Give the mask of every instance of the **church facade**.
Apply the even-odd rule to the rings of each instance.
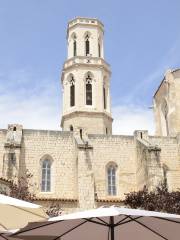
[[[33,174],[33,182],[37,184],[30,189],[36,194],[36,202],[46,206],[55,202],[59,203],[64,211],[68,212],[97,207],[103,205],[121,204],[127,192],[141,190],[145,184],[151,190],[162,181],[166,181],[169,191],[180,189],[180,69],[167,71],[153,98],[153,105],[155,117],[156,129],[156,136],[150,136],[146,130],[136,130],[132,136],[112,135],[112,122],[110,94],[110,78],[111,74],[110,65],[104,60],[104,48],[103,44],[104,26],[99,20],[87,18],[76,18],[68,23],[67,35],[68,55],[63,67],[61,81],[63,92],[63,110],[61,122],[62,131],[24,129],[22,125],[16,124],[9,124],[7,129],[0,129],[0,184],[24,175],[27,170]]]

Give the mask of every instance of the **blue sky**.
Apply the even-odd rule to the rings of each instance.
[[[67,22],[77,16],[94,17],[99,19],[105,24],[105,58],[111,65],[112,72],[111,87],[112,108],[114,120],[114,133],[121,134],[131,134],[134,129],[147,129],[153,134],[153,116],[148,107],[152,105],[152,96],[162,79],[165,71],[169,68],[180,68],[180,0],[110,0],[94,0],[88,1],[76,0],[31,0],[27,1],[21,0],[0,0],[0,115],[0,128],[6,128],[8,123],[21,123],[26,128],[59,129],[62,100],[61,99],[60,77],[62,65],[66,58],[66,32]]]

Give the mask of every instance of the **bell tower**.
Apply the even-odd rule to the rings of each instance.
[[[68,23],[67,36],[67,59],[64,64],[61,79],[63,91],[63,110],[61,124],[62,129],[66,131],[72,131],[78,128],[81,132],[84,130],[89,134],[112,134],[112,124],[110,96],[110,77],[111,73],[109,64],[104,59],[104,48],[103,44],[104,28],[103,24],[98,19],[84,18],[78,17]]]

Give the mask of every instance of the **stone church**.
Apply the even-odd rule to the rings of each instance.
[[[67,35],[68,57],[64,64],[61,77],[63,96],[63,109],[61,121],[62,131],[24,129],[22,125],[16,124],[9,124],[7,129],[0,129],[0,184],[8,184],[8,181],[21,176],[28,170],[33,174],[33,182],[37,184],[30,190],[36,193],[36,202],[45,206],[51,203],[56,202],[60,204],[65,212],[97,207],[103,205],[122,204],[126,192],[139,190],[145,185],[152,190],[159,182],[166,181],[170,191],[180,189],[180,69],[168,70],[153,97],[153,106],[155,118],[156,130],[155,136],[150,136],[147,131],[140,131],[136,130],[132,136],[120,135],[112,135],[112,122],[110,94],[110,82],[111,72],[110,65],[105,61],[103,40],[104,32],[104,26],[98,19],[84,18],[78,17],[68,23]]]

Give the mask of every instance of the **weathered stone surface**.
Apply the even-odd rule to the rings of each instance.
[[[161,136],[176,136],[180,131],[180,77],[180,69],[175,69],[177,70],[168,70],[165,75],[159,87],[154,96],[154,111],[155,115],[156,131],[156,135]]]

